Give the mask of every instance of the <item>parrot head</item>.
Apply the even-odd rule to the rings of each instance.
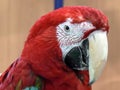
[[[45,77],[45,75],[49,77],[54,74],[54,76],[58,74],[63,75],[59,73],[64,67],[64,71],[68,69],[75,74],[77,78],[81,81],[84,80],[81,76],[82,72],[88,72],[89,78],[88,83],[91,84],[98,79],[105,65],[107,59],[108,49],[107,34],[109,29],[107,17],[100,11],[90,7],[82,6],[74,6],[72,7],[64,7],[56,10],[46,15],[41,17],[35,24],[32,28],[25,44],[25,46],[22,53],[22,57],[26,59],[31,64],[34,71],[39,73],[41,76]],[[45,72],[43,76],[42,72]],[[46,71],[47,74],[45,74]]]

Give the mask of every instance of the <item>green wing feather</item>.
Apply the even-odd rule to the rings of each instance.
[[[22,84],[22,80],[19,80],[19,81],[15,89],[16,90],[20,90],[21,84]]]
[[[33,86],[27,87],[24,89],[23,90],[42,90],[42,84],[43,86],[42,78],[40,77],[36,77],[35,85]],[[20,89],[22,84],[22,80],[19,80],[17,85],[15,89],[16,90],[20,90],[22,89]]]
[[[42,79],[43,78],[37,77],[36,79],[35,86],[28,87],[23,90],[42,90],[42,84],[43,86]],[[19,90],[19,89],[18,88],[18,90]]]
[[[35,87],[36,87],[40,90],[42,89],[43,83],[42,78],[38,77],[36,78]]]

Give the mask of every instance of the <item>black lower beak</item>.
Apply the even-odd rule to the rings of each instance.
[[[80,46],[77,46],[73,48],[69,51],[65,57],[65,64],[70,68],[74,70],[88,70],[89,59],[88,61],[89,57],[88,52],[89,48],[89,44],[88,39],[85,39]]]

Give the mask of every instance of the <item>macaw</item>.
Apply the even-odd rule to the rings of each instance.
[[[21,54],[19,58],[11,64],[11,65],[0,77],[0,90],[91,90],[91,84],[95,82],[97,80],[101,73],[104,67],[107,60],[108,49],[108,45],[107,36],[109,29],[108,20],[106,16],[100,11],[96,9],[90,7],[84,6],[67,6],[69,7],[64,7],[53,11],[43,16],[35,23],[31,29],[29,34],[25,42],[25,44]]]

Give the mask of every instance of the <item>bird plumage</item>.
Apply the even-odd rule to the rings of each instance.
[[[81,72],[75,71],[75,72],[66,65],[63,61],[62,52],[60,48],[60,44],[56,35],[58,25],[65,22],[67,18],[71,18],[72,20],[71,24],[80,23],[81,23],[85,21],[91,22],[95,28],[95,29],[85,32],[82,38],[82,39],[86,38],[89,34],[95,30],[101,29],[108,32],[109,27],[107,17],[100,11],[93,8],[82,6],[75,6],[73,7],[64,7],[49,13],[43,16],[35,23],[31,29],[26,41],[22,52],[20,58],[15,61],[0,77],[0,90],[91,90],[91,85],[89,85],[89,75],[88,70],[82,71]],[[80,79],[76,76],[76,72],[80,75]]]

